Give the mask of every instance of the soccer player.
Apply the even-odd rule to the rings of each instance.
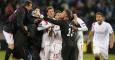
[[[5,35],[6,43],[8,44],[8,48],[7,48],[5,56],[5,60],[8,60],[10,56],[11,53],[13,53],[14,47],[14,41],[13,32],[9,32],[5,30],[6,26],[4,26],[3,31],[4,37]],[[10,26],[10,28],[11,28],[11,27]]]
[[[88,29],[86,25],[82,19],[76,16],[78,15],[74,14],[72,14],[76,17],[76,21],[75,21],[77,24],[76,23],[77,27],[77,37],[78,39],[77,44],[79,52],[78,56],[78,60],[83,60],[83,43],[84,39],[83,35],[83,31],[87,31]]]
[[[52,33],[54,36],[53,35],[54,39],[50,47],[50,60],[62,60],[61,52],[62,46],[62,38],[61,33],[60,26],[56,25],[53,26],[53,32],[55,33]],[[55,18],[56,20],[60,20],[61,18],[61,11],[59,11],[57,10],[55,14]]]
[[[70,11],[66,10],[65,9],[62,13],[62,19],[60,20],[55,20],[51,18],[47,18],[45,19],[52,23],[60,26],[61,33],[63,42],[62,43],[62,51],[61,52],[63,60],[74,60],[75,58],[75,46],[74,41],[70,40],[72,39],[69,39],[67,35],[68,33],[69,26],[68,21],[71,16],[69,15],[71,15]]]
[[[21,6],[15,10],[14,14],[13,14],[9,17],[9,21],[15,23],[14,27],[15,26],[17,26],[13,29],[16,29],[15,34],[12,36],[14,36],[15,48],[13,56],[18,59],[22,58],[26,60],[30,60],[28,58],[28,49],[27,44],[28,46],[28,40],[27,42],[28,38],[28,35],[27,26],[29,23],[28,19],[29,21],[28,15],[29,17],[29,13],[32,9],[32,2],[30,1],[25,1],[24,5]]]
[[[53,32],[50,32],[52,26],[51,22],[50,24],[47,20],[45,20],[41,22],[38,27],[38,30],[43,30],[44,28],[44,31],[42,43],[42,48],[43,48],[40,54],[41,56],[41,60],[48,60],[50,56],[49,55],[50,47],[51,43],[53,40],[53,39],[52,35],[49,34]],[[47,17],[54,18],[54,13],[55,15],[53,7],[49,7],[48,6],[47,10],[46,14],[47,12]],[[40,28],[40,26],[41,26],[41,27]],[[43,54],[43,52],[44,52],[44,53]]]
[[[92,28],[90,32],[89,33],[87,40],[87,43],[88,45],[90,40],[89,40],[93,35],[93,53],[95,57],[95,60],[100,60],[100,55],[102,55],[104,59],[104,60],[108,60],[108,50],[109,46],[111,48],[113,48],[115,40],[114,42],[114,33],[112,28],[110,24],[104,21],[105,20],[105,16],[102,14],[104,13],[98,12],[96,14],[96,23],[95,21],[92,25]]]
[[[31,20],[32,22],[33,23],[29,24],[28,29],[29,34],[30,34],[29,38],[31,49],[30,47],[32,58],[32,60],[40,60],[40,56],[39,56],[41,49],[42,38],[43,34],[43,30],[37,30],[38,25],[43,21],[43,18],[41,16],[43,15],[41,15],[39,7],[35,7],[35,9],[33,10],[31,14],[32,14]]]
[[[20,7],[20,8],[16,9],[16,11],[11,16],[9,16],[8,21],[6,22],[6,25],[4,26],[4,28],[3,28],[3,33],[5,37],[8,44],[8,49],[6,50],[6,56],[5,56],[5,60],[8,60],[9,57],[12,51],[13,52],[13,57],[18,59],[18,60],[19,54],[16,53],[16,51],[18,50],[16,45],[18,44],[15,42],[15,37],[14,37],[17,31],[17,29],[19,29],[21,32],[26,33],[26,29],[24,28],[23,19],[25,19],[25,15],[27,11],[31,10],[32,9],[32,2],[28,1],[25,2],[23,7]],[[15,49],[14,49],[14,44],[15,44]],[[18,27],[20,27],[18,28]],[[14,42],[15,42],[15,43]],[[14,49],[14,50],[13,49]]]

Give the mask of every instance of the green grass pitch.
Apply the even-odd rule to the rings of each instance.
[[[93,54],[84,54],[84,59],[82,60],[94,60],[94,58]],[[5,52],[6,51],[0,51],[0,60],[4,60]],[[109,60],[115,60],[115,54],[109,54]],[[12,60],[11,57],[10,60]],[[102,57],[101,60],[103,60]]]

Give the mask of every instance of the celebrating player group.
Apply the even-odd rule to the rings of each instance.
[[[64,11],[56,10],[51,6],[47,7],[45,12],[44,12],[46,15],[41,14],[40,10],[41,9],[37,6],[33,8],[33,3],[30,1],[25,1],[25,3],[21,6],[15,10],[15,11],[7,20],[3,28],[3,33],[7,42],[8,46],[6,50],[5,60],[9,60],[10,55],[12,54],[13,56],[12,60],[21,60],[19,59],[28,60],[83,60],[83,45],[84,41],[88,45],[91,39],[90,39],[93,35],[93,53],[95,57],[95,60],[100,60],[100,55],[102,55],[104,59],[104,60],[108,60],[108,47],[113,48],[115,40],[114,37],[114,33],[112,28],[110,24],[104,21],[105,20],[105,16],[101,12],[97,12],[95,18],[96,16],[96,23],[95,21],[92,25],[92,28],[86,40],[84,40],[83,31],[88,31],[88,29],[86,25],[82,19],[78,17],[76,12],[72,12],[71,10],[66,9],[62,10]]]

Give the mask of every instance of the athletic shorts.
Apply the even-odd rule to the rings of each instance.
[[[6,40],[7,44],[14,44],[14,41],[13,34],[7,32],[3,30],[3,33]]]
[[[106,46],[100,46],[100,44],[96,45],[93,45],[93,51],[94,55],[97,54],[101,54],[102,55],[104,59],[108,59],[108,47]]]

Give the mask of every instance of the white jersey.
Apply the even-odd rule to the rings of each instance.
[[[96,54],[101,54],[102,55],[104,59],[108,59],[108,53],[109,39],[109,33],[110,35],[113,31],[113,30],[110,24],[106,22],[102,22],[101,26],[100,24],[99,26],[98,22],[94,22],[96,23],[93,23],[91,32],[92,31],[94,33],[93,40],[93,53]]]
[[[91,31],[94,32],[93,41],[93,43],[97,45],[104,46],[106,45],[107,47],[109,43],[109,33],[110,35],[113,31],[113,30],[110,24],[106,22],[102,22],[101,26],[100,24],[99,26],[98,22],[95,22],[94,24],[93,22],[92,29]],[[102,45],[100,45],[100,44],[101,44]]]
[[[88,29],[86,25],[82,19],[78,18],[77,19],[77,23],[81,26],[79,27],[78,28],[78,33],[77,37],[79,38],[77,44],[79,51],[78,60],[83,60],[83,49],[82,51],[83,46],[83,42],[84,38],[83,35],[83,31],[87,31]]]
[[[60,27],[57,25],[56,24],[53,28],[54,33],[55,35],[54,40],[51,46],[51,50],[50,57],[51,60],[62,60],[61,54],[62,44],[62,39]]]
[[[77,22],[80,26],[78,29],[78,31],[87,31],[88,29],[86,25],[82,19],[81,18],[77,18]]]
[[[44,20],[39,23],[41,24],[38,24],[37,30],[40,31],[40,30],[44,30],[50,27],[51,26],[53,25],[47,21]]]
[[[40,54],[41,60],[48,60],[49,59],[49,55],[50,47],[53,42],[54,38],[52,37],[47,36],[49,35],[49,34],[47,29],[53,25],[47,21],[43,21],[45,20],[41,21],[42,22],[38,25],[37,30],[39,31],[44,30],[44,33],[42,39],[42,46],[43,50],[41,50]]]
[[[86,25],[82,19],[78,18],[77,19],[77,23],[81,26],[79,27],[78,28],[78,33],[79,41],[77,42],[81,43],[82,42],[83,44],[83,31],[87,31],[88,29]]]

